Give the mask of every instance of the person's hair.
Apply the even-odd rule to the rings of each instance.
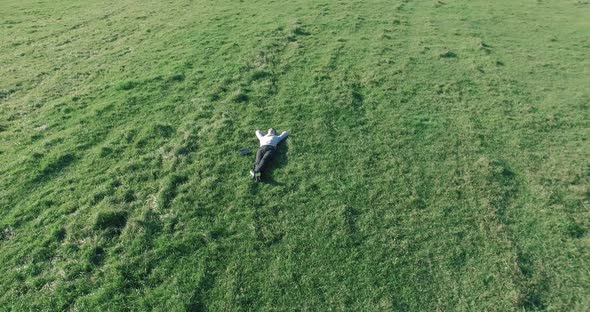
[[[277,132],[276,131],[274,128],[269,128],[268,132],[266,133],[269,134],[276,135]]]

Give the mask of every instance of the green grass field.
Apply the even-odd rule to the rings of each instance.
[[[233,311],[237,310],[376,311],[589,311],[590,302],[590,2],[583,0],[369,0],[276,1],[248,0],[118,0],[1,0],[0,7],[0,311]],[[248,180],[254,156],[240,156],[240,148],[257,149],[255,130],[273,127],[291,132],[264,184]]]

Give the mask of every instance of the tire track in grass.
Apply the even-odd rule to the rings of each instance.
[[[286,28],[281,25],[277,30],[280,35],[262,49],[257,52],[251,63],[247,64],[244,68],[246,69],[245,77],[249,77],[247,84],[250,85],[260,83],[260,80],[270,80],[270,85],[262,85],[263,88],[267,88],[267,93],[258,97],[257,104],[248,104],[257,106],[256,110],[265,108],[270,105],[274,105],[273,100],[276,96],[278,92],[280,78],[287,73],[289,66],[289,62],[285,58],[285,54],[291,49],[298,49],[300,41],[311,35],[306,29],[305,24],[299,20],[294,20],[289,23]],[[252,202],[254,229],[254,233],[259,244],[268,248],[280,242],[284,236],[284,232],[275,225],[279,221],[276,215],[272,210],[263,209],[254,201]],[[241,110],[246,117],[242,127],[246,128],[252,128],[252,120],[258,113],[253,113],[251,108],[247,106],[246,110]],[[281,160],[286,161],[286,157],[282,156],[273,162],[274,167],[280,167],[282,163],[277,163],[277,160]],[[266,122],[276,127],[275,120],[271,118]],[[252,192],[256,193],[255,188]]]
[[[194,158],[202,161],[192,176],[196,178],[188,180],[189,185],[197,183],[196,189],[204,188],[208,190],[207,194],[216,204],[212,209],[209,217],[223,224],[228,218],[232,219],[235,212],[229,214],[214,207],[230,207],[234,205],[221,195],[235,191],[236,183],[210,178],[213,171],[221,171],[213,176],[225,176],[223,167],[212,153],[218,153],[221,158],[229,152],[228,148],[243,139],[238,137],[236,142],[228,142],[225,138],[243,128],[252,128],[252,120],[253,116],[250,112],[264,106],[273,99],[277,91],[277,81],[286,68],[282,58],[286,50],[301,37],[308,35],[300,22],[293,22],[290,26],[277,28],[274,32],[275,37],[253,54],[249,62],[241,66],[238,77],[222,77],[208,98],[219,105],[209,107],[206,114],[200,114],[209,119],[208,124],[198,130],[199,145],[203,147],[195,152]],[[238,223],[252,222],[254,247],[249,243],[243,244],[241,252],[248,254],[251,246],[262,252],[282,240],[282,230],[276,225],[277,217],[271,210],[260,209],[251,193],[256,191],[251,189],[249,194],[242,200],[251,203],[246,207],[253,210],[251,218],[243,219]],[[228,263],[225,259],[234,255],[238,250],[221,249],[217,251],[218,260],[208,260],[206,266],[206,274],[192,296],[187,309],[197,311],[212,309],[205,303],[210,301],[211,296],[217,296],[220,285],[227,277]],[[216,236],[216,242],[222,246],[234,244],[237,237],[225,232]],[[224,146],[219,146],[218,141],[225,141]],[[247,224],[241,227],[248,228]],[[252,136],[248,131],[248,137]]]
[[[254,233],[255,239],[262,248],[259,248],[260,252],[267,254],[266,250],[279,243],[283,235],[281,229],[275,226],[282,219],[274,215],[274,208],[270,209],[260,209],[256,206],[255,201],[252,201],[251,206],[256,207],[252,217],[254,222]],[[270,56],[267,52],[258,53],[259,57],[263,58],[264,62],[256,62],[268,64],[271,69],[275,66],[284,67],[284,63],[283,56],[287,50],[271,50]],[[306,34],[306,29],[301,30],[300,27],[306,27],[301,23],[294,23],[293,29],[286,33],[298,34],[302,39],[311,34]],[[356,97],[356,105],[360,104],[360,98],[359,94],[352,94],[356,91],[350,91],[350,93],[346,92],[346,99],[349,95],[353,104]],[[251,112],[256,107],[248,101],[243,104],[236,104],[245,109],[241,111]],[[286,41],[291,43],[286,43],[289,49],[297,49],[296,45],[292,44],[293,39],[287,36]],[[245,114],[247,117],[242,123],[246,125],[251,125],[250,117],[256,114]],[[349,229],[354,229],[354,220],[348,220],[346,223]],[[343,215],[346,220],[355,214],[345,212]],[[263,105],[271,101],[272,97],[269,97],[260,102]],[[244,198],[254,198],[255,195],[251,193]],[[272,113],[269,117],[269,123],[275,118]],[[347,100],[343,98],[343,105]],[[268,62],[269,58],[271,60],[278,60]],[[264,258],[263,254],[258,256]],[[274,70],[269,71],[274,73]],[[257,190],[250,190],[255,192]],[[273,111],[272,107],[270,110]]]
[[[377,88],[384,90],[391,97],[380,99],[388,104],[377,105],[370,116],[380,122],[371,125],[379,130],[370,137],[380,138],[373,144],[378,147],[374,152],[376,160],[381,160],[375,162],[376,185],[367,189],[381,189],[384,182],[397,196],[390,198],[382,198],[387,204],[381,210],[382,216],[377,213],[373,216],[376,223],[382,223],[384,218],[389,221],[382,225],[390,231],[388,244],[393,244],[391,255],[379,255],[387,258],[385,270],[390,278],[398,283],[388,283],[384,285],[388,291],[383,297],[389,305],[402,310],[432,308],[437,300],[437,293],[449,293],[441,288],[443,281],[439,281],[441,262],[436,258],[442,256],[435,251],[440,231],[439,227],[447,227],[448,222],[434,219],[428,214],[437,212],[437,194],[431,194],[430,190],[436,187],[433,169],[424,163],[427,151],[420,152],[420,140],[425,140],[441,127],[431,118],[419,118],[420,103],[416,103],[424,88],[419,80],[415,80],[415,86],[408,87],[405,81],[414,79],[415,71],[419,70],[420,55],[416,53],[420,46],[422,22],[420,16],[426,12],[417,2],[403,1],[396,7],[393,19],[380,33],[381,42],[378,68],[380,72],[371,79]],[[388,75],[400,78],[393,80],[393,86],[383,86],[379,84],[379,75]],[[398,133],[399,125],[387,126],[394,115],[400,119],[393,118],[397,124],[403,124],[404,132]],[[412,143],[399,140],[412,134]],[[450,303],[440,303],[436,306],[443,309]],[[392,136],[387,139],[380,135],[381,131]],[[417,296],[421,302],[415,301]],[[389,173],[394,177],[388,178]]]
[[[334,270],[335,275],[340,276],[343,272],[336,273],[341,262],[335,259],[355,261],[359,260],[367,229],[361,229],[360,225],[364,225],[365,209],[355,209],[364,206],[365,196],[354,196],[356,192],[363,194],[366,189],[371,187],[364,184],[362,180],[357,180],[352,177],[351,169],[356,167],[350,161],[352,157],[359,156],[363,158],[370,155],[361,147],[348,144],[350,138],[355,134],[361,133],[366,125],[367,108],[365,87],[357,73],[358,68],[346,64],[351,52],[346,47],[345,40],[336,41],[330,52],[320,57],[320,66],[315,73],[316,79],[312,94],[317,94],[317,102],[315,107],[305,107],[318,121],[318,127],[311,130],[315,133],[312,137],[318,133],[327,133],[334,141],[321,140],[323,149],[330,152],[331,165],[329,169],[324,168],[314,175],[322,176],[322,172],[329,176],[331,186],[329,191],[337,193],[342,202],[328,204],[320,202],[318,206],[335,207],[324,213],[335,222],[324,220],[315,222],[311,225],[325,221],[329,227],[324,232],[316,233],[319,238],[335,234],[334,240],[327,243],[321,250],[330,250],[343,247],[351,253],[345,255],[341,255],[342,249],[334,250],[333,258],[334,264],[331,268],[319,267],[323,270]],[[353,286],[354,281],[364,278],[351,273],[359,279],[351,278],[349,283],[342,283],[342,291],[339,295],[338,300],[343,296],[347,298],[342,301],[352,303],[354,299]],[[309,128],[309,117],[302,124],[300,135],[305,136]],[[334,295],[328,289],[321,297],[326,299]],[[301,261],[309,261],[315,264],[321,263],[321,259],[315,261],[309,259]],[[318,287],[328,282],[315,280]],[[372,129],[364,129],[369,131],[364,134],[371,138]],[[357,27],[362,28],[367,24],[358,22]],[[318,215],[318,212],[307,211],[307,213]],[[320,252],[318,256],[327,256]],[[305,241],[312,239],[305,237]]]
[[[323,221],[327,222],[328,228],[316,236],[321,237],[333,235],[333,241],[323,241],[328,244],[320,250],[332,250],[332,267],[328,268],[320,266],[317,270],[324,270],[333,271],[336,277],[346,273],[337,270],[342,263],[336,259],[355,261],[363,255],[362,248],[366,234],[366,229],[361,230],[360,225],[366,225],[363,220],[365,209],[355,209],[364,205],[365,197],[353,195],[357,192],[361,194],[371,186],[364,185],[362,179],[358,181],[351,177],[352,173],[350,169],[355,167],[352,162],[347,161],[356,156],[364,157],[363,148],[354,146],[347,143],[352,135],[360,133],[366,123],[366,117],[365,88],[356,74],[357,69],[347,64],[348,59],[342,59],[346,50],[343,44],[337,42],[330,53],[320,61],[325,64],[319,68],[313,94],[318,94],[318,103],[316,107],[304,107],[315,115],[321,124],[314,132],[328,133],[335,141],[322,141],[322,149],[330,152],[331,165],[327,174],[332,186],[328,187],[330,192],[335,192],[342,202],[333,202],[329,204],[320,201],[319,207],[334,207],[325,212],[326,218],[334,219],[334,223],[327,220],[317,221],[311,224],[319,224]],[[325,299],[332,298],[350,303],[354,301],[354,281],[364,279],[351,271],[352,276],[356,276],[345,283],[341,283],[341,291],[337,297],[326,288],[321,296]],[[318,265],[329,251],[325,253],[319,252],[318,259],[314,260],[309,259],[303,260]],[[319,288],[329,282],[316,280],[315,282]],[[304,129],[308,128],[304,122],[301,135],[305,135]],[[362,134],[371,137],[372,130]],[[306,212],[317,216],[318,212],[314,211]],[[323,171],[313,174],[322,176]],[[304,241],[312,240],[307,236]],[[341,254],[349,251],[347,255]],[[362,23],[358,27],[364,27]],[[341,248],[336,250],[331,248]],[[348,203],[341,206],[344,202]]]
[[[487,23],[497,27],[487,28],[476,22],[468,36],[476,38],[471,42],[479,42],[478,49],[484,60],[476,62],[478,70],[483,74],[498,75],[500,77],[488,78],[482,77],[488,95],[502,99],[503,113],[500,107],[494,112],[473,118],[474,128],[479,134],[481,140],[488,139],[484,147],[492,156],[483,157],[475,171],[486,178],[482,184],[489,187],[479,190],[486,195],[486,204],[492,216],[489,221],[498,227],[498,237],[505,237],[507,247],[510,251],[511,275],[516,291],[512,299],[514,307],[527,310],[546,309],[551,307],[551,297],[560,292],[564,277],[559,276],[565,269],[552,267],[552,259],[547,259],[552,253],[543,250],[551,245],[551,241],[541,242],[539,237],[548,238],[548,225],[561,221],[567,224],[568,214],[553,209],[553,216],[539,214],[530,210],[533,202],[537,202],[543,212],[546,208],[541,200],[532,200],[536,181],[527,176],[533,168],[539,166],[530,155],[544,143],[543,138],[551,135],[545,132],[559,133],[559,125],[552,129],[542,128],[548,123],[532,120],[527,124],[527,119],[536,116],[529,111],[514,118],[512,112],[534,104],[528,103],[541,101],[530,89],[534,87],[518,79],[519,72],[498,61],[501,71],[484,65],[500,58],[507,39],[497,36],[512,30],[508,26],[514,22],[507,19],[505,27],[499,26],[499,17],[492,17]],[[465,16],[465,23],[478,18],[488,18],[495,15],[490,10],[498,10],[492,7],[484,11],[469,8],[466,3],[465,12],[479,13]],[[498,44],[486,45],[482,39],[493,38]],[[517,137],[516,142],[503,142],[502,138]],[[492,122],[496,117],[506,121],[494,126]],[[511,150],[502,155],[497,150]],[[564,244],[561,251],[566,251],[568,246]],[[519,11],[512,11],[518,16]],[[504,53],[503,58],[509,57]],[[517,53],[514,58],[519,59]],[[472,4],[477,7],[477,3]]]
[[[495,227],[500,240],[504,241],[511,254],[509,260],[511,264],[511,277],[516,289],[512,303],[517,307],[527,309],[543,309],[542,295],[547,282],[542,272],[535,274],[541,279],[533,280],[533,273],[527,257],[519,247],[518,243],[514,240],[510,229],[511,223],[508,214],[508,209],[517,209],[515,202],[523,193],[522,186],[516,173],[511,169],[507,163],[501,160],[491,160],[483,158],[478,161],[475,175],[483,177],[480,192],[486,195],[482,200],[482,204],[488,209],[488,222],[495,224],[489,228]],[[474,181],[475,186],[481,183]]]
[[[435,42],[427,41],[437,33],[432,23],[432,16],[436,14],[432,10],[431,3],[409,2],[404,4],[401,17],[403,27],[407,27],[407,34],[404,38],[411,38],[406,51],[410,52],[401,63],[400,77],[414,81],[417,86],[412,90],[408,90],[399,101],[399,107],[402,121],[410,116],[420,117],[420,111],[429,116],[409,123],[406,128],[421,131],[413,134],[422,136],[426,140],[441,131],[443,126],[449,126],[449,122],[445,120],[445,114],[432,111],[432,105],[424,106],[428,103],[416,103],[416,99],[423,99],[424,95],[428,93],[430,82],[426,81],[421,73],[431,71],[425,71],[424,64],[432,64],[430,52],[426,53],[420,53]],[[444,180],[445,174],[438,177],[431,177],[435,183],[429,187],[421,184],[420,179],[429,179],[428,176],[436,173],[436,169],[427,166],[423,176],[417,180],[407,173],[401,175],[409,178],[410,186],[414,183],[421,189],[438,189],[439,191],[433,194],[419,192],[411,196],[416,198],[420,204],[430,210],[437,209],[437,201],[444,205],[446,200],[437,194],[449,187],[436,184],[436,178]],[[399,155],[403,162],[407,162],[416,166],[423,166],[428,162],[436,162],[435,158],[429,156],[433,152],[421,142],[416,142],[411,146],[406,146],[410,150]],[[443,281],[429,284],[430,291],[421,292],[424,299],[431,302],[435,302],[440,299],[436,293],[447,294],[447,302],[439,302],[441,308],[448,307],[454,302],[461,300],[461,296],[468,296],[473,294],[463,294],[459,292],[449,293],[449,289],[442,289],[447,286]],[[426,274],[446,278],[452,278],[444,275],[445,272],[440,270],[441,262],[435,261],[427,265],[431,270]],[[461,229],[453,225],[456,220],[445,218],[434,222],[443,222],[436,227]],[[404,261],[411,260],[413,254],[418,254],[423,251],[428,254],[429,250],[411,250]],[[425,227],[421,224],[415,224],[419,228],[424,228],[432,234],[440,231],[441,229]],[[424,246],[437,241],[435,237],[426,236],[423,242]],[[407,307],[422,306],[416,302],[407,302]],[[467,278],[461,279],[467,282],[475,282],[473,274],[471,280]],[[427,155],[411,155],[421,151]],[[477,196],[476,192],[471,192],[467,196]],[[401,222],[407,226],[411,225],[410,221]],[[415,217],[411,215],[406,215],[410,220]],[[417,246],[421,244],[420,240],[416,239]],[[412,267],[412,263],[408,263],[406,267]],[[396,274],[404,274],[407,272],[399,272]],[[460,281],[454,280],[459,286]],[[431,146],[437,146],[432,141]],[[506,275],[504,279],[510,281]],[[457,259],[462,259],[459,254]],[[502,285],[502,280],[497,282]]]

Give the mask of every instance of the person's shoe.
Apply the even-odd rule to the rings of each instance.
[[[254,170],[250,170],[249,172],[251,176],[251,177],[254,181],[256,178],[256,172],[255,174]]]
[[[261,182],[261,174],[262,173],[259,172],[255,173],[255,174],[254,178],[256,182]]]

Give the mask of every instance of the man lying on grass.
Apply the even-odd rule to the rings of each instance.
[[[269,164],[271,160],[274,156],[276,152],[276,146],[284,139],[288,136],[288,132],[284,131],[279,136],[274,128],[270,128],[266,134],[263,134],[260,130],[256,130],[256,135],[260,142],[260,146],[257,152],[256,157],[256,161],[254,169],[250,170],[250,174],[255,181],[259,182],[261,178],[261,174],[267,169]]]

